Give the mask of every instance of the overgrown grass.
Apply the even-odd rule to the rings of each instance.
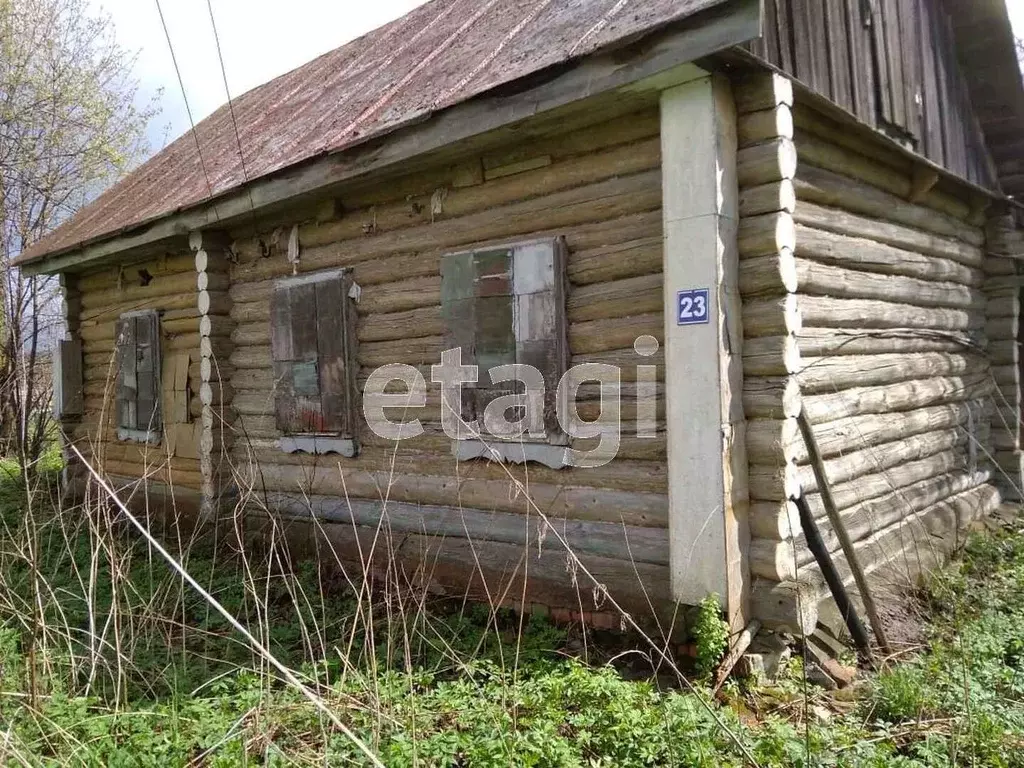
[[[870,766],[1024,766],[1024,529],[972,539],[963,562],[944,573],[927,592],[932,640],[922,653],[878,674],[853,697],[832,697],[805,684],[796,658],[776,685],[755,687],[731,683],[709,713],[697,695],[664,684],[665,675],[632,681],[622,674],[627,661],[647,656],[642,666],[657,668],[644,644],[610,664],[581,656],[578,632],[485,606],[433,601],[389,587],[369,596],[310,561],[293,568],[274,551],[215,556],[208,542],[183,542],[178,551],[191,574],[315,691],[387,766],[740,766],[747,762],[722,725],[734,732],[761,765]],[[305,698],[280,680],[199,594],[189,590],[145,544],[124,534],[109,507],[51,510],[39,495],[29,515],[14,475],[0,467],[0,761],[5,764],[117,766],[366,765],[366,756]]]

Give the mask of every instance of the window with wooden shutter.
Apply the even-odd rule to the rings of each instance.
[[[351,456],[356,454],[355,431],[356,395],[355,330],[356,316],[354,301],[357,291],[347,270],[284,279],[275,285],[271,302],[271,349],[275,382],[275,407],[277,428],[285,435],[280,441],[281,448],[287,452],[336,453]]]
[[[478,365],[479,381],[463,388],[462,416],[466,421],[479,420],[482,426],[487,405],[497,398],[524,392],[522,381],[492,383],[489,372],[492,367],[519,363],[534,366],[544,379],[543,432],[516,437],[516,443],[529,442],[564,445],[568,442],[558,423],[556,403],[558,382],[569,366],[565,308],[565,243],[559,238],[449,254],[442,259],[442,312],[445,329],[445,349],[461,348],[463,365]],[[482,446],[459,451],[462,456],[487,455]],[[508,414],[508,422],[522,418],[522,414]],[[513,460],[514,452],[503,458]]]
[[[161,431],[160,376],[159,318],[155,310],[123,314],[116,324],[116,340],[118,364],[117,422],[119,439],[152,442],[159,442]]]

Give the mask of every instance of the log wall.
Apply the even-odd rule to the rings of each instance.
[[[537,518],[542,511],[559,531],[567,531],[572,549],[601,572],[610,593],[641,613],[651,614],[638,578],[658,608],[669,605],[667,515],[662,352],[644,359],[633,350],[635,338],[645,333],[663,341],[661,173],[658,110],[653,107],[624,116],[555,128],[544,135],[483,156],[478,154],[387,181],[345,190],[285,221],[272,232],[235,232],[229,294],[233,329],[224,342],[221,373],[236,416],[229,468],[241,498],[264,504],[264,491],[274,497],[272,507],[302,517],[312,504],[322,519],[339,524],[339,530],[374,530],[387,498],[390,529],[408,537],[442,533],[450,543],[440,546],[438,573],[474,572],[465,549],[469,541],[490,573],[538,567],[536,602],[595,611],[593,584],[565,571],[565,553],[553,556],[559,565],[549,573],[548,555],[562,547]],[[603,468],[551,470],[537,464],[503,465],[483,460],[457,462],[440,425],[440,391],[430,380],[430,365],[440,363],[443,333],[440,299],[442,254],[479,245],[564,235],[568,246],[568,319],[571,362],[603,362],[621,365],[623,434],[618,457]],[[428,383],[428,405],[407,415],[421,420],[426,433],[396,445],[370,433],[359,410],[359,456],[288,454],[277,448],[268,302],[276,279],[338,267],[350,267],[359,289],[357,338],[360,390],[372,369],[390,362],[419,367]],[[601,410],[597,385],[584,385],[578,398],[581,417],[593,420]],[[637,396],[636,365],[658,365],[657,392]],[[657,436],[639,439],[635,424],[639,408],[657,414]],[[299,248],[290,261],[286,241],[297,224]],[[522,561],[528,542],[547,559]],[[575,448],[591,448],[597,441],[578,441]]]
[[[1000,212],[990,218],[986,226],[985,292],[989,300],[986,309],[986,334],[989,340],[995,387],[992,423],[995,483],[1005,499],[1024,500],[1021,443],[1021,409],[1020,300],[1024,276],[1024,231],[1018,228],[1016,216],[1009,212]]]
[[[755,578],[755,608],[773,622],[812,628],[816,615],[808,606],[824,595],[819,569],[805,543],[792,497],[805,495],[842,572],[849,575],[837,538],[828,524],[795,417],[803,410],[813,425],[840,512],[868,571],[933,546],[933,534],[948,534],[998,504],[990,461],[994,382],[990,364],[1017,354],[986,339],[985,235],[972,204],[944,191],[911,189],[911,181],[884,163],[884,148],[856,150],[836,138],[842,132],[792,99],[791,85],[779,77],[760,76],[739,86],[740,281],[744,302],[744,398],[750,478],[751,569]]]
[[[65,306],[71,332],[79,335],[83,343],[84,415],[65,419],[61,426],[86,457],[111,476],[149,479],[196,491],[201,488],[196,417],[202,412],[198,398],[200,387],[199,313],[196,307],[196,275],[192,255],[185,250],[155,258],[66,276]],[[157,446],[117,440],[116,408],[117,376],[115,324],[121,313],[153,309],[160,313],[161,394],[162,438]],[[227,275],[220,276],[213,290],[226,296]],[[71,470],[81,476],[84,467]],[[185,385],[176,391],[175,382]]]

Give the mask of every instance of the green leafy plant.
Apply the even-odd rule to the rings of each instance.
[[[728,649],[728,640],[729,632],[727,623],[722,618],[720,605],[717,595],[709,595],[703,599],[698,607],[696,619],[691,633],[696,645],[696,665],[698,673],[703,677],[709,677],[714,671]]]

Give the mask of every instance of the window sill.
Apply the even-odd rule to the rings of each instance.
[[[159,431],[151,430],[134,430],[119,427],[117,433],[117,439],[120,441],[138,443],[144,443],[152,445],[159,445],[163,434]]]
[[[544,443],[522,442],[503,442],[495,440],[488,443],[478,440],[453,440],[452,453],[460,462],[480,458],[484,458],[501,463],[514,463],[521,464],[532,461],[537,462],[552,469],[562,469],[570,466],[568,459],[568,450],[566,446]]]
[[[358,445],[355,439],[313,435],[291,435],[282,437],[278,441],[278,446],[281,451],[290,454],[299,453],[318,454],[338,454],[345,458],[354,458],[358,453]]]

